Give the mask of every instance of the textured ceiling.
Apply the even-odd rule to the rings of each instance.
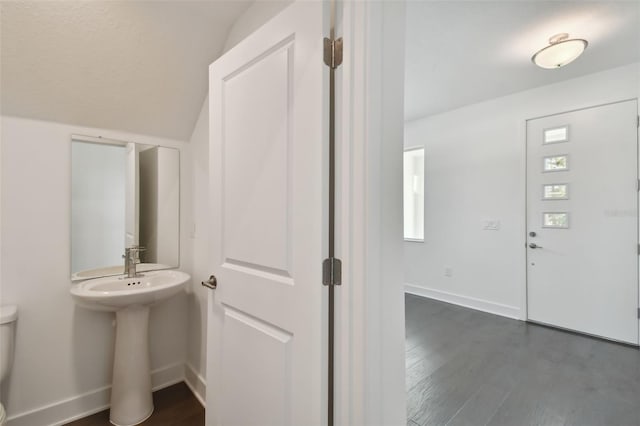
[[[4,114],[185,140],[189,138],[207,91],[207,68],[220,54],[230,27],[252,2],[243,0],[221,1],[2,1],[0,5],[1,109]],[[489,1],[407,1],[406,74],[405,116],[408,120],[453,109],[465,105],[640,60],[640,1]],[[572,36],[588,38],[590,45],[584,55],[571,65],[558,70],[541,70],[531,64],[530,56],[547,42],[548,37],[559,32],[569,32]]]
[[[640,1],[547,1],[513,0],[509,1],[409,1],[407,5],[405,91],[405,119],[410,120],[535,87],[635,62],[640,60]],[[533,65],[530,58],[539,49],[547,45],[549,36],[566,31],[573,37],[588,39],[589,46],[581,58],[565,67],[557,70],[544,70]]]
[[[231,25],[252,2],[246,1],[4,1],[0,2],[1,26],[1,106],[3,114],[186,140],[190,136],[207,92],[208,82],[208,65],[219,56]]]

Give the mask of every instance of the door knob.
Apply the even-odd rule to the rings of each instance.
[[[540,246],[535,243],[529,243],[529,248],[533,249],[542,248],[542,246]]]
[[[207,281],[203,281],[201,282],[202,286],[204,286],[211,289],[216,289],[217,287],[217,280],[215,276],[213,275],[211,275]]]

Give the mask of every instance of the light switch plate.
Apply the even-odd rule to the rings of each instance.
[[[491,230],[495,231],[499,230],[501,226],[501,222],[498,220],[486,220],[484,221],[483,222],[483,230]]]

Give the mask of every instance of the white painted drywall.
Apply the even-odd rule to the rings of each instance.
[[[192,253],[191,273],[193,277],[193,286],[188,303],[188,342],[186,376],[187,382],[201,400],[205,400],[206,383],[207,299],[210,291],[200,285],[200,281],[206,280],[212,272],[210,266],[211,253],[209,243],[210,238],[209,229],[210,214],[209,199],[209,138],[208,107],[209,101],[207,96],[204,102],[189,142],[192,154],[189,169],[191,173],[192,207],[193,214],[189,222],[188,229]],[[226,52],[286,7],[292,1],[257,1],[238,19],[231,29],[223,50]]]
[[[187,152],[182,158],[189,158],[187,146],[182,142],[119,132],[2,116],[2,168],[2,203],[1,304],[18,304],[15,364],[2,394],[10,418],[20,417],[9,424],[36,426],[48,424],[103,408],[111,381],[114,335],[113,314],[89,311],[75,306],[70,294],[70,231],[71,169],[70,134],[100,135],[109,138],[178,147]],[[156,370],[154,386],[182,380],[186,355],[186,295],[181,295],[152,308],[150,323],[151,365]],[[190,197],[188,189],[183,198],[183,213],[190,215]],[[189,264],[189,251],[181,253],[182,263]],[[182,175],[182,189],[188,187],[188,177]],[[36,411],[26,416],[22,415],[32,410]]]
[[[186,140],[190,135],[207,88],[207,65],[220,54],[231,25],[250,6],[251,0],[227,1],[142,1],[0,2],[1,73],[2,97],[0,101],[4,114],[101,128],[120,129],[135,133]]]
[[[235,21],[228,34],[222,51],[226,52],[268,21],[290,4],[294,0],[280,0],[276,1],[266,0],[257,0]]]
[[[209,167],[208,160],[209,144],[208,115],[208,95],[205,100],[189,143],[192,155],[189,167],[190,188],[192,192],[192,215],[189,219],[187,231],[192,252],[190,269],[193,279],[193,287],[188,299],[187,359],[186,374],[187,382],[201,400],[205,401],[206,381],[206,340],[207,318],[207,304],[208,290],[200,285],[201,281],[206,280],[212,272],[210,267],[209,226],[208,175]]]
[[[525,318],[526,295],[525,282],[525,119],[632,98],[640,96],[640,64],[637,63],[468,106],[449,112],[406,123],[405,147],[425,146],[425,243],[405,242],[405,280],[409,291],[521,319]],[[499,230],[482,230],[487,221],[499,221]]]

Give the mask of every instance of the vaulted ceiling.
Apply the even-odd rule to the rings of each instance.
[[[497,97],[635,62],[640,61],[640,0],[610,1],[517,0],[507,1],[424,1],[407,1],[405,119],[411,120]],[[590,44],[581,58],[561,69],[547,70],[532,65],[531,57],[535,52],[548,44],[548,38],[563,31],[574,37],[587,39]]]
[[[208,65],[220,55],[230,27],[252,1],[4,1],[0,2],[1,26],[1,106],[3,114],[103,128],[184,140],[189,138],[207,92],[208,82]]]

